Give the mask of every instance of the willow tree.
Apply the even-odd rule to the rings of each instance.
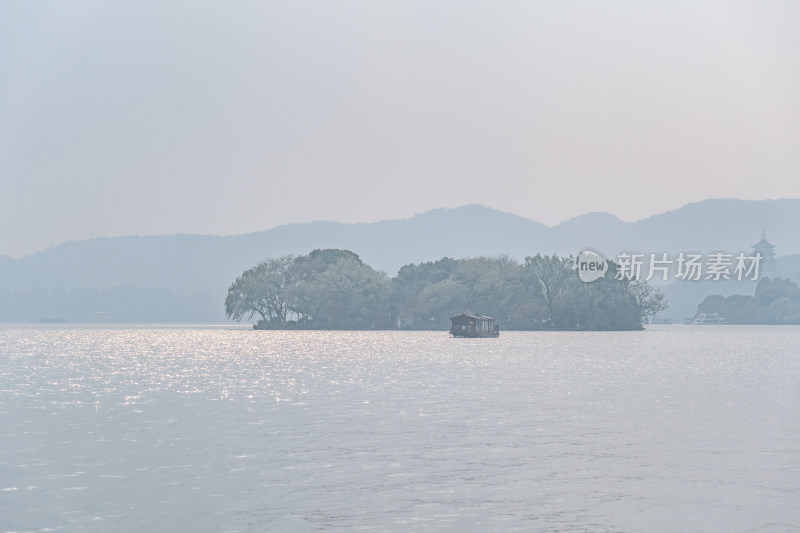
[[[229,288],[225,303],[227,318],[238,321],[245,317],[249,320],[257,314],[263,322],[285,323],[289,309],[288,295],[289,289],[293,283],[295,255],[288,255],[277,258],[273,258],[259,263],[239,276]]]

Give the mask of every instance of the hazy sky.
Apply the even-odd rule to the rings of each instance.
[[[437,207],[479,203],[552,224],[588,211],[607,211],[630,221],[708,197],[769,198],[800,196],[800,1],[709,2],[353,1],[304,2],[98,1],[39,2],[4,0],[0,5],[0,253],[18,257],[70,239],[127,234],[198,233],[228,234],[262,230],[284,223],[327,219],[354,222],[406,217]]]

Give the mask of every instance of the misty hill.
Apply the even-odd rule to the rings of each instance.
[[[558,242],[567,243],[571,247],[592,246],[607,254],[614,254],[621,250],[649,252],[712,251],[750,251],[752,246],[760,239],[762,227],[766,229],[768,240],[777,246],[777,254],[800,254],[800,199],[752,201],[725,199],[714,199],[685,205],[678,209],[630,223],[626,223],[606,213],[594,213],[578,216],[551,229]]]
[[[588,213],[552,227],[519,216],[476,205],[430,211],[407,219],[358,224],[348,224],[324,221],[282,226],[260,232],[231,236],[186,235],[113,237],[70,242],[15,260],[0,255],[0,290],[13,291],[52,289],[135,287],[142,289],[163,289],[190,299],[203,292],[205,302],[219,301],[219,308],[191,316],[222,319],[222,303],[228,286],[236,276],[259,260],[288,253],[303,254],[317,248],[342,248],[357,252],[366,263],[393,274],[404,264],[435,260],[445,256],[456,258],[506,253],[519,259],[538,253],[568,255],[590,246],[610,257],[623,250],[649,252],[712,251],[747,251],[760,237],[764,226],[769,240],[777,246],[777,254],[800,254],[800,199],[755,201],[733,200],[707,200],[638,221],[627,223],[607,213]],[[48,308],[38,312],[49,315]]]

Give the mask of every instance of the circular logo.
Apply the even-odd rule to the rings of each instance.
[[[578,256],[577,262],[577,266],[580,279],[585,282],[591,282],[604,276],[608,268],[608,264],[605,258],[597,252],[590,250],[582,250]]]

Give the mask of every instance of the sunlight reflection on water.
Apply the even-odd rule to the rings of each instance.
[[[670,327],[636,332],[592,333],[503,333],[499,339],[451,339],[439,332],[293,332],[200,328],[3,327],[0,332],[0,404],[2,449],[0,487],[0,530],[56,529],[259,530],[417,530],[782,531],[800,528],[800,418],[799,327]]]

